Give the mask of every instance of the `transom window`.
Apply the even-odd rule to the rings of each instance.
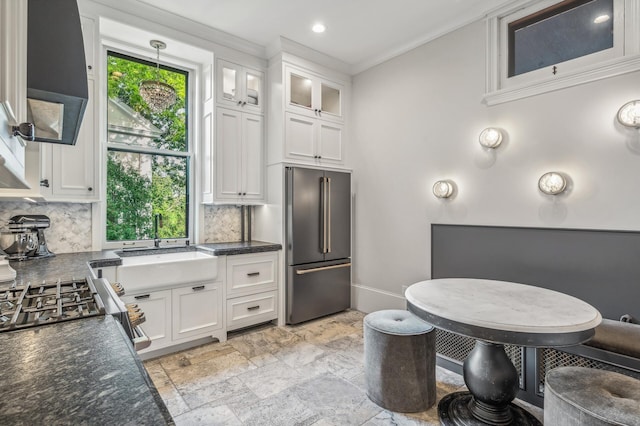
[[[569,0],[555,5],[512,22],[508,24],[508,76],[511,77],[587,55],[613,47],[613,15],[613,0]]]
[[[106,242],[119,242],[151,240],[157,237],[164,240],[189,238],[190,201],[189,196],[191,152],[188,134],[188,72],[160,65],[159,79],[176,89],[177,102],[161,112],[153,112],[141,97],[138,88],[142,80],[156,80],[156,64],[117,52],[107,51],[107,138]]]

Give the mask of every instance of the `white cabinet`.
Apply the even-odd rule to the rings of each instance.
[[[231,108],[258,113],[263,111],[264,98],[263,95],[264,74],[260,71],[227,61],[218,58],[217,65],[217,103],[225,106]]]
[[[172,326],[171,328],[172,319],[171,304],[172,290],[161,290],[135,295],[126,295],[121,298],[126,304],[135,303],[140,307],[144,313],[146,320],[141,326],[145,333],[152,341],[151,345],[147,349],[139,351],[142,353],[164,348],[172,344]]]
[[[216,115],[216,143],[215,147],[216,181],[216,194],[215,201],[221,203],[253,204],[262,202],[264,198],[264,140],[263,119],[261,115],[247,113],[225,108],[218,108]]]
[[[0,0],[0,104],[0,159],[0,187],[7,188],[29,188],[25,178],[25,152],[26,142],[17,137],[13,136],[10,126],[27,121],[26,96],[27,34],[27,1]]]
[[[135,303],[141,308],[145,315],[146,320],[140,326],[152,342],[149,347],[138,352],[142,354],[197,339],[211,336],[216,337],[221,341],[226,340],[226,333],[223,327],[223,282],[213,282],[211,283],[196,283],[165,290],[161,290],[123,296],[122,300],[126,303]]]
[[[281,60],[272,62],[269,71],[270,112],[267,125],[268,135],[267,163],[271,165],[277,163],[299,163],[317,166],[340,167],[348,166],[345,157],[348,135],[346,131],[347,119],[349,84],[348,76],[290,56],[284,56]],[[304,62],[299,67],[297,62]]]
[[[98,94],[94,73],[94,42],[95,24],[93,20],[82,16],[81,21],[87,67],[88,89],[88,103],[83,118],[76,145],[43,144],[41,154],[42,171],[40,184],[42,194],[47,201],[69,201],[90,202],[99,200],[99,194],[98,187],[100,164],[97,146],[96,125],[97,121],[95,101]]]
[[[270,321],[277,318],[278,262],[278,252],[269,252],[252,254],[228,256],[227,260],[226,277],[227,310],[226,327],[228,331]]]
[[[207,284],[197,284],[187,287],[183,287],[172,290],[172,303],[173,311],[172,334],[173,340],[179,340],[210,335],[216,330],[221,329],[223,325],[223,306],[222,285],[219,283],[209,283]]]
[[[343,122],[343,107],[342,103],[344,87],[342,84],[331,81],[318,74],[312,73],[288,64],[285,69],[285,88],[286,92],[285,99],[287,110],[312,117],[330,121]]]
[[[302,115],[286,112],[285,115],[285,150],[287,158],[296,161],[312,162],[319,164],[342,164],[343,160],[343,147],[342,140],[343,126],[340,124],[317,119]]]

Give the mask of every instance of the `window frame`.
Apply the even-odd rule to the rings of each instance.
[[[152,55],[140,49],[129,46],[122,47],[115,43],[103,43],[101,63],[104,71],[100,77],[102,90],[100,100],[104,107],[101,112],[104,125],[101,132],[103,151],[102,159],[103,175],[102,182],[105,189],[101,212],[100,224],[101,232],[101,245],[103,249],[108,249],[148,247],[153,245],[153,239],[113,241],[108,241],[106,232],[107,208],[106,192],[107,184],[107,165],[109,149],[119,151],[186,158],[187,185],[186,190],[187,196],[186,237],[180,238],[163,239],[162,244],[167,245],[182,245],[195,240],[195,225],[197,212],[196,199],[196,172],[195,168],[197,151],[196,137],[194,130],[196,126],[195,117],[196,111],[194,107],[197,103],[196,96],[197,92],[196,88],[197,66],[187,61],[181,61],[174,58],[160,57],[160,68],[167,67],[172,70],[178,70],[186,73],[187,78],[185,107],[187,111],[186,134],[187,138],[186,151],[177,151],[109,142],[108,138],[107,97],[107,57],[111,53],[155,66],[155,58],[150,59]]]
[[[497,11],[487,17],[486,24],[487,31],[486,56],[487,76],[484,102],[488,105],[498,104],[613,76],[635,71],[640,68],[640,0],[614,0],[614,47],[560,63],[556,74],[552,73],[553,65],[508,78],[509,24],[545,9],[564,3],[557,0],[533,1],[529,0],[519,2]]]

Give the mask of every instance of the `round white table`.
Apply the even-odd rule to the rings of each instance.
[[[438,411],[443,425],[475,425],[480,424],[503,425],[541,425],[533,415],[512,403],[518,391],[518,372],[504,351],[504,344],[533,347],[553,347],[572,346],[589,340],[594,334],[594,329],[601,321],[601,315],[594,307],[572,296],[539,287],[501,281],[460,278],[448,278],[423,281],[412,285],[405,292],[409,311],[438,328],[457,334],[476,339],[476,345],[463,364],[463,376],[469,392],[458,392],[448,395],[439,402]]]

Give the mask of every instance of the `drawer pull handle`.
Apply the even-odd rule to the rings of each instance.
[[[255,310],[260,308],[260,305],[256,305],[256,306],[247,307],[247,311],[248,310],[250,311]]]
[[[200,286],[192,287],[192,290],[195,291],[199,291],[205,289],[205,286],[203,285]]]
[[[260,275],[260,272],[250,272],[252,273],[247,273],[248,278],[249,277],[258,276]]]
[[[150,294],[144,294],[146,295],[135,296],[134,298],[137,300],[146,299],[150,298]]]

